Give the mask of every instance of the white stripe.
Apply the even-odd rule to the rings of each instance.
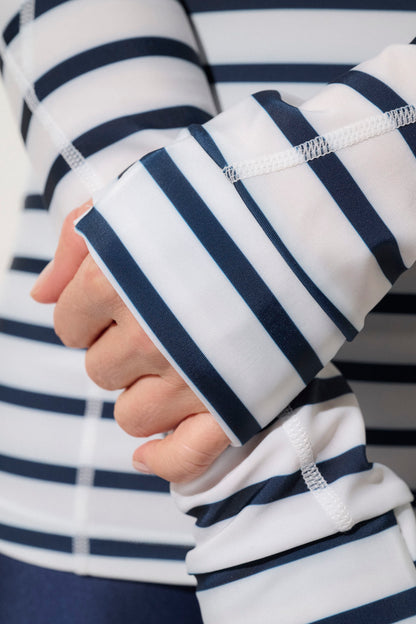
[[[81,350],[69,349],[64,349],[60,346],[33,341],[0,334],[0,353],[8,353],[8,358],[0,358],[0,372],[1,384],[13,387],[21,387],[34,392],[78,398],[85,396],[87,386],[90,381],[84,370],[84,361],[85,355]]]
[[[353,65],[373,56],[389,44],[396,42],[409,43],[414,36],[415,19],[413,11],[353,10],[331,9],[283,9],[257,10],[253,8],[249,10],[236,10],[195,14],[192,18],[196,27],[209,64],[234,63],[337,63]],[[354,46],[351,46],[351,32],[354,32]]]
[[[146,582],[164,583],[174,585],[194,585],[196,580],[186,572],[184,561],[172,561],[109,556],[100,556],[89,555],[87,574],[91,576]],[[68,571],[75,571],[73,555],[45,549],[28,547],[0,540],[0,549],[2,553],[18,560],[52,569]]]
[[[286,624],[303,624],[358,607],[414,587],[416,572],[404,547],[400,529],[395,526],[382,532],[315,555],[304,558],[213,589],[200,592],[198,596],[206,624],[225,622],[275,624],[279,622]]]

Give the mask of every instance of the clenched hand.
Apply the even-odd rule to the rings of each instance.
[[[148,442],[138,448],[133,455],[133,466],[142,472],[150,472],[172,482],[186,482],[200,476],[229,445],[229,439],[214,418],[177,372],[153,344],[91,257],[84,242],[74,229],[73,222],[92,205],[88,203],[71,212],[64,223],[54,260],[40,276],[31,293],[36,302],[56,303],[54,319],[56,333],[65,345],[77,348],[86,348],[86,371],[93,381],[103,388],[110,390],[124,389],[115,404],[115,417],[119,425],[132,436],[142,437],[170,431],[165,438]]]

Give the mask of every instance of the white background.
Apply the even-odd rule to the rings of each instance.
[[[22,142],[16,128],[16,124],[5,96],[3,86],[0,80],[0,273],[3,271],[10,254],[17,221],[17,215],[20,202],[24,189],[28,168]]]

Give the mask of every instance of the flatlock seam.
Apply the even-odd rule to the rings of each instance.
[[[310,161],[381,135],[386,134],[404,126],[416,123],[416,105],[410,104],[384,113],[367,117],[361,120],[327,133],[285,150],[265,155],[259,158],[246,160],[228,165],[221,170],[226,178],[233,184],[243,179],[280,171],[303,164]]]
[[[305,484],[325,513],[330,519],[337,531],[344,532],[350,530],[354,523],[350,513],[344,503],[335,491],[326,481],[320,471],[315,461],[312,444],[309,435],[296,414],[290,414],[289,410],[287,419],[283,424],[283,428],[287,435],[295,451],[299,461],[301,473]]]
[[[54,146],[70,168],[79,178],[91,195],[93,195],[104,187],[104,183],[96,170],[69,139],[49,112],[45,105],[40,102],[36,94],[33,84],[25,72],[29,69],[30,60],[26,57],[31,50],[27,49],[32,45],[32,34],[28,43],[23,45],[21,51],[24,57],[21,64],[10,51],[0,35],[0,52],[4,65],[9,71],[23,98],[33,115],[44,128]],[[30,0],[22,4],[19,24],[25,30],[33,24],[34,16],[32,1]]]

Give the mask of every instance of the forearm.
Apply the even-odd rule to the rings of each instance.
[[[207,82],[199,63],[197,47],[186,16],[179,3],[168,0],[98,3],[88,0],[81,2],[66,2],[36,3],[33,20],[28,10],[19,15],[20,2],[9,2],[2,5],[3,44],[2,48],[4,81],[31,160],[40,181],[45,201],[60,222],[65,213],[83,202],[109,182],[141,155],[171,141],[182,127],[209,119],[215,110]]]
[[[393,281],[414,262],[416,252],[414,195],[416,190],[414,82],[411,78],[416,64],[415,46],[395,46],[359,68],[367,86],[383,83],[384,109],[397,111],[386,118],[380,109],[356,89],[354,71],[347,75],[352,85],[332,84],[298,110],[282,102],[276,92],[262,92],[231,109],[202,127],[190,128],[192,136],[148,156],[129,170],[79,224],[97,261],[162,352],[170,359],[234,440],[244,442],[273,420],[331,358],[346,339],[351,340],[361,328],[366,314],[390,288]],[[251,167],[254,176],[232,182],[224,175],[223,166],[248,161],[273,164],[271,173]],[[245,172],[235,166],[230,172]]]

